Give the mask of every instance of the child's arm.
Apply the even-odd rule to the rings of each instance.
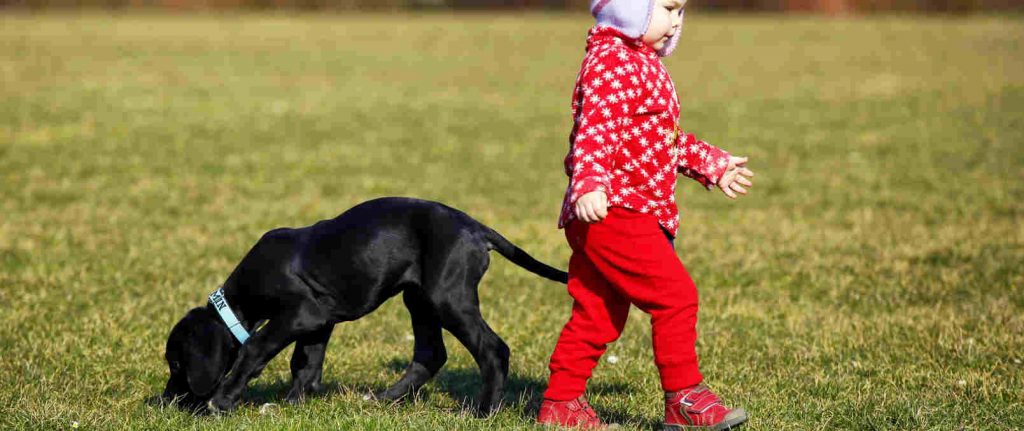
[[[585,65],[584,72],[579,78],[584,97],[577,114],[579,119],[573,136],[572,149],[566,160],[567,171],[571,176],[571,198],[577,218],[589,223],[602,220],[607,214],[607,193],[610,188],[610,174],[613,168],[612,159],[620,143],[620,133],[623,126],[630,118],[641,97],[639,93],[621,91],[637,67],[629,63],[626,57],[610,53],[593,59],[593,63]]]
[[[679,133],[677,147],[680,151],[678,172],[697,181],[709,190],[713,188],[728,168],[728,163],[731,156],[728,152],[696,138],[691,134]]]
[[[698,140],[691,134],[680,134],[678,145],[680,151],[679,166],[679,172],[688,177],[695,179],[710,190],[716,185],[730,198],[734,199],[738,197],[735,193],[744,194],[748,193],[745,187],[751,187],[752,183],[749,178],[755,174],[746,167],[747,158],[733,156],[727,152],[704,141]]]

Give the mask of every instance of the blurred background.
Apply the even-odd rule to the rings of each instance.
[[[17,8],[64,8],[87,7],[116,8],[161,8],[190,10],[219,9],[293,9],[316,10],[393,10],[416,9],[459,10],[518,9],[583,11],[587,9],[588,0],[0,0],[0,7]],[[724,11],[757,11],[806,13],[811,12],[836,15],[896,11],[904,12],[963,13],[1018,11],[1024,8],[1024,0],[704,0],[692,2],[688,7]]]

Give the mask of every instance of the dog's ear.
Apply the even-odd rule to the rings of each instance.
[[[193,320],[190,341],[185,347],[186,351],[184,357],[186,372],[186,380],[193,394],[199,397],[206,397],[217,387],[227,371],[231,357],[232,342],[227,328],[215,321],[216,316],[210,316],[211,313],[199,312]]]
[[[191,393],[187,383],[185,375],[188,369],[187,356],[188,346],[192,344],[193,332],[193,327],[196,323],[196,315],[200,314],[200,308],[193,308],[175,324],[168,337],[165,350],[165,359],[169,367],[170,375],[163,394],[164,399],[169,402],[174,401],[182,401],[183,397]]]

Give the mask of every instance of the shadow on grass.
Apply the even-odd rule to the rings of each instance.
[[[475,367],[463,368],[444,367],[427,386],[400,402],[418,402],[428,399],[435,390],[445,393],[458,403],[461,410],[472,411],[475,406],[475,399],[482,386],[479,369]],[[546,385],[546,381],[510,373],[506,382],[501,410],[520,411],[525,421],[532,421],[536,418]],[[265,403],[286,404],[285,397],[291,386],[291,382],[287,380],[261,381],[257,379],[250,383],[237,408],[258,408]],[[344,375],[323,381],[321,390],[305,395],[308,400],[332,394],[354,394],[362,397],[387,388],[376,384],[344,381]],[[656,428],[658,424],[630,414],[613,406],[601,406],[600,415],[605,422],[629,424],[651,429]],[[628,392],[628,386],[621,384],[591,383],[588,389],[590,393],[617,394]],[[384,365],[390,370],[401,375],[409,364],[408,360],[394,359]],[[145,399],[144,403],[157,408],[169,406],[158,393]],[[387,401],[377,401],[383,405]]]
[[[505,386],[502,409],[520,411],[525,421],[533,421],[537,416],[547,381],[526,377],[510,373]],[[434,377],[433,386],[459,402],[463,409],[473,409],[475,399],[482,385],[478,368],[459,368],[445,367]],[[623,410],[608,406],[602,406],[600,410],[601,419],[611,423],[628,423],[646,428],[654,428],[661,424],[648,421],[641,417],[634,416]],[[629,389],[625,384],[613,384],[591,383],[588,389],[591,393],[614,394],[626,393]],[[409,361],[395,359],[386,364],[390,370],[401,373],[408,365]],[[415,397],[422,398],[430,394],[425,390],[421,390]],[[378,390],[383,388],[373,388]]]

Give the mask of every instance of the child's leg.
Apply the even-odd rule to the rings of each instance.
[[[574,300],[571,317],[560,335],[549,365],[551,375],[544,397],[551,400],[562,401],[574,399],[582,395],[594,367],[608,344],[617,339],[622,332],[629,310],[629,301],[615,292],[601,276],[584,254],[574,251],[570,259],[568,289]]]
[[[698,384],[702,381],[695,349],[698,300],[696,287],[653,216],[619,208],[612,208],[607,218],[600,223],[580,226],[580,249],[602,278],[612,285],[619,294],[651,315],[655,361],[659,369],[664,391],[675,391]]]

